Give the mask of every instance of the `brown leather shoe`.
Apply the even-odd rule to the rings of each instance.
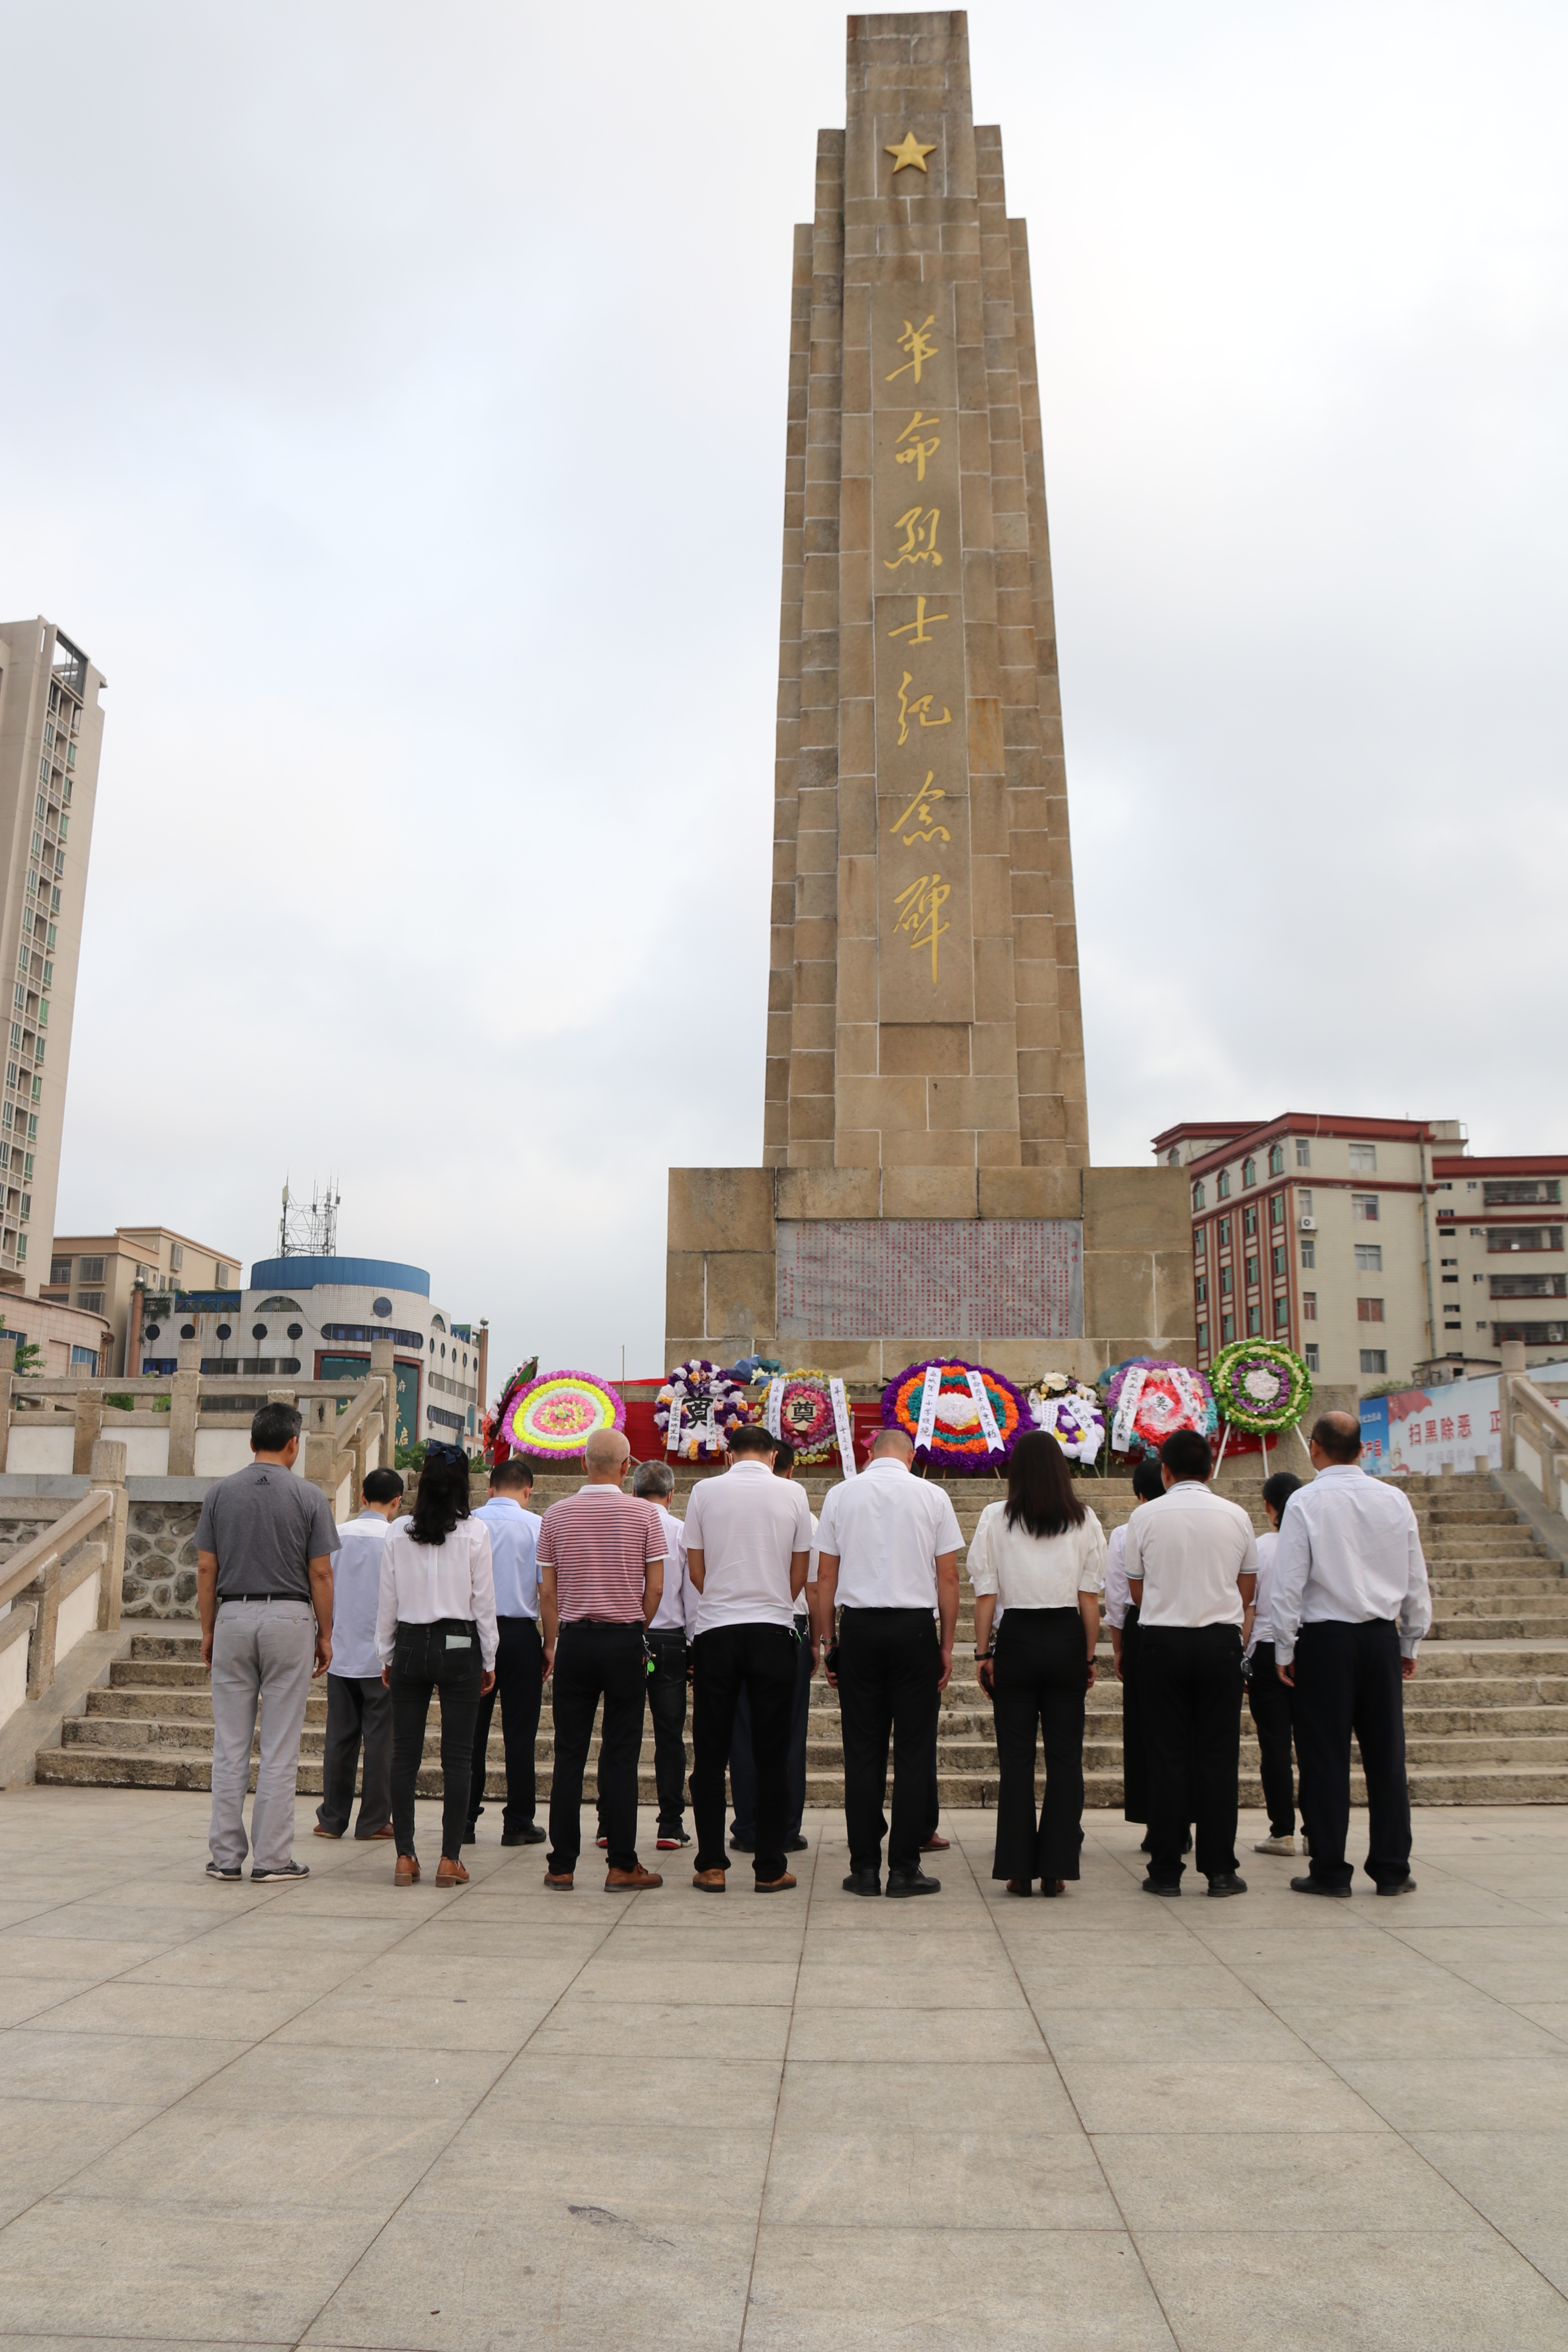
[[[571,1871],[563,1874],[553,1874],[547,1870],[544,1875],[544,1884],[547,1887],[559,1891],[572,1891],[574,1886],[574,1874]]]
[[[635,1891],[660,1887],[663,1882],[660,1874],[648,1872],[639,1864],[630,1871],[612,1867],[608,1870],[605,1882],[605,1891]]]
[[[436,1884],[439,1886],[458,1886],[468,1884],[468,1873],[459,1860],[454,1860],[444,1855],[438,1865]]]
[[[390,1823],[369,1834],[372,1839],[390,1839],[395,1836],[395,1829]]]
[[[925,1841],[921,1850],[924,1852],[941,1852],[950,1850],[950,1842],[938,1833],[934,1833],[931,1837]]]
[[[727,1874],[723,1868],[714,1868],[693,1873],[693,1886],[703,1892],[722,1894],[726,1888]]]
[[[397,1858],[395,1874],[395,1885],[400,1886],[412,1886],[419,1881],[421,1875],[419,1864],[416,1856],[400,1854]]]
[[[777,1878],[769,1882],[754,1881],[754,1892],[768,1894],[794,1889],[797,1883],[795,1874],[787,1870]]]
[[[313,1826],[312,1833],[316,1836],[335,1841],[341,1841],[343,1833],[332,1832],[319,1823]]]

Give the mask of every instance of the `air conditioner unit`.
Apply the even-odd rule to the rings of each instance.
[[[1300,1231],[1309,1233],[1317,1231],[1317,1221],[1314,1215],[1303,1214],[1299,1218],[1299,1226]]]

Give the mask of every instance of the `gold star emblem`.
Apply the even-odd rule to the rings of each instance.
[[[912,131],[908,131],[900,144],[887,146],[884,151],[894,158],[894,175],[907,166],[913,165],[925,173],[928,168],[925,159],[934,149],[935,142],[923,146],[917,142]]]

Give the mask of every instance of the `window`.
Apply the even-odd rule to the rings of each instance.
[[[82,1346],[73,1344],[70,1358],[72,1368],[86,1368],[89,1377],[96,1377],[98,1369],[98,1353]]]
[[[1235,1316],[1227,1313],[1223,1316],[1221,1321],[1222,1344],[1228,1345],[1235,1340]]]
[[[1260,1307],[1255,1304],[1247,1308],[1247,1325],[1248,1336],[1260,1336],[1262,1328],[1262,1318]]]
[[[1269,1223],[1271,1226],[1279,1226],[1284,1223],[1285,1204],[1283,1193],[1275,1193],[1269,1199]]]
[[[1205,1230],[1200,1226],[1195,1232],[1194,1241],[1194,1257],[1204,1257],[1206,1254],[1206,1240]]]
[[[1510,1205],[1561,1205],[1561,1180],[1489,1180],[1482,1182],[1483,1203],[1489,1207]]]
[[[1229,1197],[1231,1186],[1228,1170],[1221,1170],[1216,1178],[1216,1198],[1222,1200]]]
[[[1175,1166],[1180,1165],[1180,1146],[1172,1146],[1167,1152],[1167,1165]]]
[[[1207,1353],[1209,1341],[1209,1327],[1206,1321],[1200,1320],[1197,1325],[1197,1347],[1200,1353]]]
[[[276,1312],[300,1312],[298,1301],[289,1296],[273,1295],[259,1302],[257,1311],[263,1314]],[[218,1271],[221,1275],[225,1270],[219,1267]],[[227,1286],[220,1282],[219,1287]]]
[[[1303,1321],[1316,1320],[1318,1309],[1317,1294],[1313,1292],[1303,1292],[1301,1298],[1301,1312]]]
[[[78,1292],[76,1302],[77,1307],[91,1313],[102,1314],[104,1310],[104,1293],[100,1290]]]
[[[1303,1269],[1315,1270],[1315,1240],[1303,1237],[1300,1242],[1300,1263]]]
[[[172,1273],[178,1273],[183,1265],[183,1246],[177,1243],[171,1243],[169,1253],[170,1268]]]
[[[1248,1236],[1256,1234],[1258,1229],[1258,1212],[1256,1204],[1250,1204],[1244,1210],[1243,1222],[1244,1233]]]
[[[397,1346],[423,1352],[425,1343],[423,1333],[379,1325],[371,1327],[332,1323],[321,1327],[322,1338],[328,1340],[363,1343],[390,1337]]]
[[[1277,1278],[1283,1278],[1287,1273],[1287,1253],[1282,1244],[1273,1249],[1271,1255],[1272,1272]]]
[[[1259,1277],[1259,1261],[1257,1255],[1250,1255],[1246,1257],[1246,1281],[1248,1287],[1256,1287]]]
[[[1308,1169],[1311,1166],[1310,1140],[1298,1137],[1295,1140],[1295,1164],[1298,1169]]]
[[[103,1256],[83,1257],[78,1261],[77,1278],[79,1282],[89,1285],[101,1283],[105,1274],[105,1260]]]
[[[227,1288],[229,1278],[228,1269],[226,1265],[219,1263],[215,1263],[215,1286],[221,1288]]]
[[[1310,1343],[1305,1346],[1303,1352],[1308,1370],[1315,1374],[1321,1370],[1319,1346],[1315,1343]],[[1298,1146],[1299,1150],[1303,1147]]]
[[[1205,1187],[1200,1179],[1192,1188],[1192,1204],[1194,1211],[1201,1211],[1205,1205]]]
[[[1297,1196],[1297,1202],[1299,1210],[1302,1215],[1310,1215],[1313,1212],[1313,1195],[1310,1188],[1298,1188]]]
[[[68,1257],[52,1259],[49,1280],[52,1286],[68,1286],[71,1276],[72,1260]]]
[[[430,1328],[432,1331],[445,1333],[447,1328],[443,1318],[438,1313],[431,1318]]]
[[[1352,1143],[1349,1148],[1349,1165],[1352,1172],[1375,1172],[1377,1166],[1376,1145],[1363,1143]]]
[[[1284,1151],[1282,1144],[1277,1141],[1270,1148],[1268,1155],[1268,1170],[1271,1176],[1279,1176],[1284,1172]]]
[[[1370,1244],[1355,1244],[1354,1249],[1355,1270],[1359,1273],[1381,1273],[1383,1269],[1383,1255],[1381,1245]]]
[[[1487,1228],[1487,1253],[1533,1251],[1561,1251],[1563,1247],[1563,1226],[1521,1227]]]
[[[1257,1181],[1257,1166],[1256,1160],[1249,1156],[1243,1161],[1242,1181],[1244,1188],[1253,1186]]]
[[[1352,1221],[1379,1222],[1379,1195],[1365,1193],[1352,1193]]]
[[[1384,1376],[1387,1370],[1387,1358],[1385,1349],[1363,1349],[1360,1352],[1360,1369],[1363,1376]]]
[[[1357,1320],[1365,1323],[1382,1323],[1384,1319],[1384,1302],[1383,1298],[1363,1297],[1357,1299]]]
[[[1229,1244],[1231,1238],[1231,1220],[1228,1215],[1218,1220],[1218,1239],[1222,1247]]]
[[[1200,1306],[1206,1304],[1207,1295],[1207,1277],[1201,1276],[1196,1277],[1194,1286],[1195,1303]]]
[[[1458,1261],[1454,1258],[1441,1258],[1440,1265],[1445,1267],[1457,1266]]]
[[[1221,1297],[1229,1297],[1233,1290],[1233,1279],[1232,1269],[1229,1265],[1221,1266],[1219,1280]]]
[[[1508,1340],[1518,1340],[1529,1345],[1542,1346],[1545,1345],[1559,1346],[1568,1340],[1568,1321],[1532,1321],[1529,1322],[1495,1322],[1492,1327],[1494,1345]]]
[[[1274,1322],[1277,1329],[1287,1326],[1289,1321],[1289,1301],[1285,1296],[1277,1296],[1274,1302]]]
[[[1490,1278],[1490,1297],[1497,1298],[1568,1297],[1568,1274],[1538,1273],[1531,1274],[1493,1275]],[[1479,1282],[1483,1277],[1479,1276],[1474,1278]]]

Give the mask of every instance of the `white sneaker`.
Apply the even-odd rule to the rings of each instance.
[[[1257,1853],[1281,1855],[1294,1855],[1296,1849],[1294,1836],[1271,1836],[1268,1839],[1254,1845],[1253,1851]]]

